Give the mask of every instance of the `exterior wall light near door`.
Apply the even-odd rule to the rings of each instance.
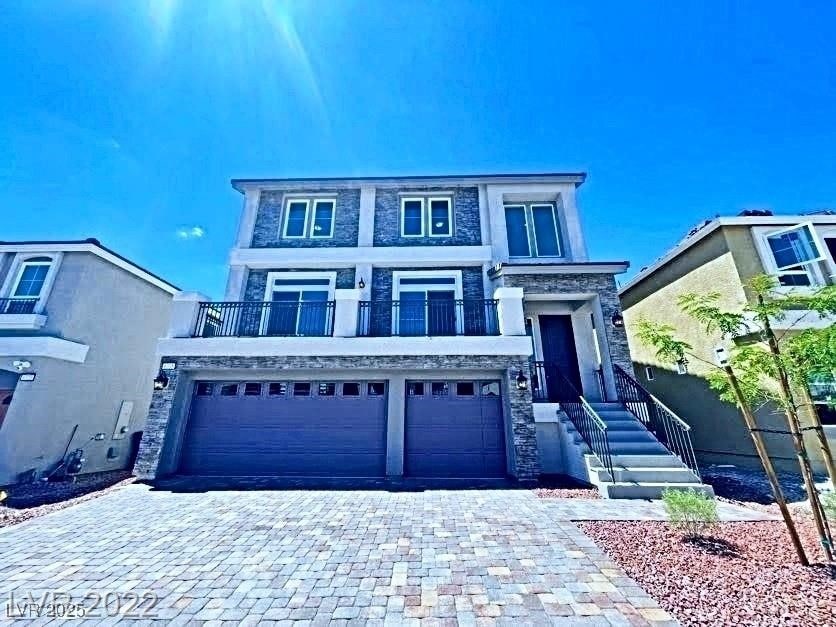
[[[361,277],[359,280],[358,285],[359,289],[364,289],[366,285],[364,279]]]
[[[518,390],[524,391],[528,389],[528,380],[521,369],[519,371],[516,377],[516,385]]]
[[[160,371],[153,381],[153,390],[163,390],[167,388],[169,383],[169,379],[167,375],[162,371]]]
[[[611,321],[613,326],[617,328],[624,328],[624,319],[623,315],[619,312],[612,315]]]

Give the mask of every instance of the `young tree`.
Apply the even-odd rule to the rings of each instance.
[[[717,334],[725,340],[737,340],[729,363],[723,367],[714,369],[707,376],[709,384],[723,400],[737,404],[741,410],[793,539],[797,542],[777,481],[773,482],[774,472],[750,408],[754,404],[775,403],[786,414],[789,431],[798,460],[823,548],[830,560],[832,544],[829,526],[816,490],[803,436],[806,429],[815,431],[832,485],[836,487],[833,459],[822,427],[809,394],[809,380],[815,376],[831,376],[836,368],[836,327],[832,326],[777,336],[773,328],[774,323],[786,319],[788,311],[797,310],[795,326],[810,315],[822,318],[836,314],[836,287],[830,286],[809,294],[779,294],[774,277],[757,276],[748,284],[755,301],[740,312],[725,311],[718,305],[722,296],[718,293],[681,295],[678,302],[682,310],[699,323],[707,334]],[[656,348],[658,357],[665,361],[682,362],[692,346],[674,338],[674,327],[639,321],[638,335],[643,342]],[[804,428],[799,414],[801,409],[806,409],[814,426]],[[802,563],[807,560],[799,553]]]

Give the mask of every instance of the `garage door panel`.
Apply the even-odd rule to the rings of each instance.
[[[238,396],[222,396],[212,393],[220,389],[219,384],[205,384],[211,395],[194,397],[180,456],[181,472],[189,474],[224,475],[380,477],[385,473],[386,396],[317,396],[317,382],[311,382],[312,396],[298,397],[287,395],[267,396],[265,385],[260,396],[242,396],[243,385],[238,385]],[[292,390],[292,385],[288,382],[286,390]]]
[[[428,382],[422,387],[426,394],[420,394],[421,386],[408,386],[406,405],[405,448],[405,474],[416,477],[450,477],[473,478],[504,477],[506,472],[504,427],[501,400],[493,395],[482,396],[478,391],[483,389],[481,383],[496,383],[474,381],[471,389],[477,392],[471,396],[431,395],[432,385]],[[456,391],[458,382],[448,382],[447,389]],[[500,389],[497,384],[488,386],[489,390]]]

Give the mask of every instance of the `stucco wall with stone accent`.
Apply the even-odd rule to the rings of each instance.
[[[265,297],[265,291],[268,272],[310,272],[310,270],[287,268],[277,268],[270,270],[251,270],[248,275],[246,283],[245,296],[245,301],[263,301]],[[355,274],[355,268],[340,268],[342,269],[322,270],[318,270],[315,272],[336,272],[336,276],[335,287],[339,289],[349,289],[354,288]]]
[[[332,238],[281,238],[284,215],[285,200],[287,192],[280,190],[261,191],[251,246],[255,248],[265,247],[290,248],[344,247],[358,246],[360,205],[360,189],[311,189],[306,193],[320,195],[332,194],[336,199],[334,218],[334,234]],[[305,193],[294,190],[292,196],[305,198]],[[314,210],[311,205],[309,212]]]
[[[279,371],[305,372],[312,378],[324,370],[381,371],[381,378],[385,378],[387,372],[420,372],[420,376],[445,377],[445,371],[502,371],[507,436],[511,445],[508,451],[513,475],[520,480],[536,480],[540,471],[530,390],[520,391],[511,381],[518,371],[527,367],[527,356],[512,357],[491,355],[477,356],[396,356],[382,357],[297,357],[291,356],[257,357],[162,357],[162,361],[174,359],[179,367],[171,373],[168,388],[154,392],[135,469],[136,475],[147,480],[176,471],[178,442],[184,428],[192,382],[204,373],[220,373],[228,379],[269,378]]]
[[[375,197],[374,246],[404,246],[427,245],[443,246],[456,245],[481,245],[481,235],[478,187],[408,187],[399,189],[387,188],[377,188]],[[449,237],[401,237],[400,197],[413,194],[417,197],[431,194],[452,196],[453,212],[453,235]]]
[[[502,284],[507,287],[522,287],[526,295],[535,294],[563,294],[594,293],[598,295],[603,315],[605,331],[612,362],[632,374],[633,368],[625,327],[615,327],[611,322],[613,315],[622,312],[614,275],[606,274],[583,273],[579,274],[506,274],[501,277]]]

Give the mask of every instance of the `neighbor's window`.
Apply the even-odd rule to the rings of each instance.
[[[560,257],[564,256],[557,210],[554,203],[521,203],[505,205],[506,230],[510,257]]]
[[[406,197],[401,199],[401,236],[406,237],[422,237],[426,235],[433,237],[448,237],[452,235],[453,226],[452,209],[452,197],[431,197]]]
[[[817,241],[811,224],[802,224],[766,235],[766,240],[773,258],[779,283],[783,286],[811,286],[814,281],[808,265],[824,258],[823,252]]]
[[[286,202],[283,238],[333,238],[334,227],[335,199],[311,199],[291,198]]]

